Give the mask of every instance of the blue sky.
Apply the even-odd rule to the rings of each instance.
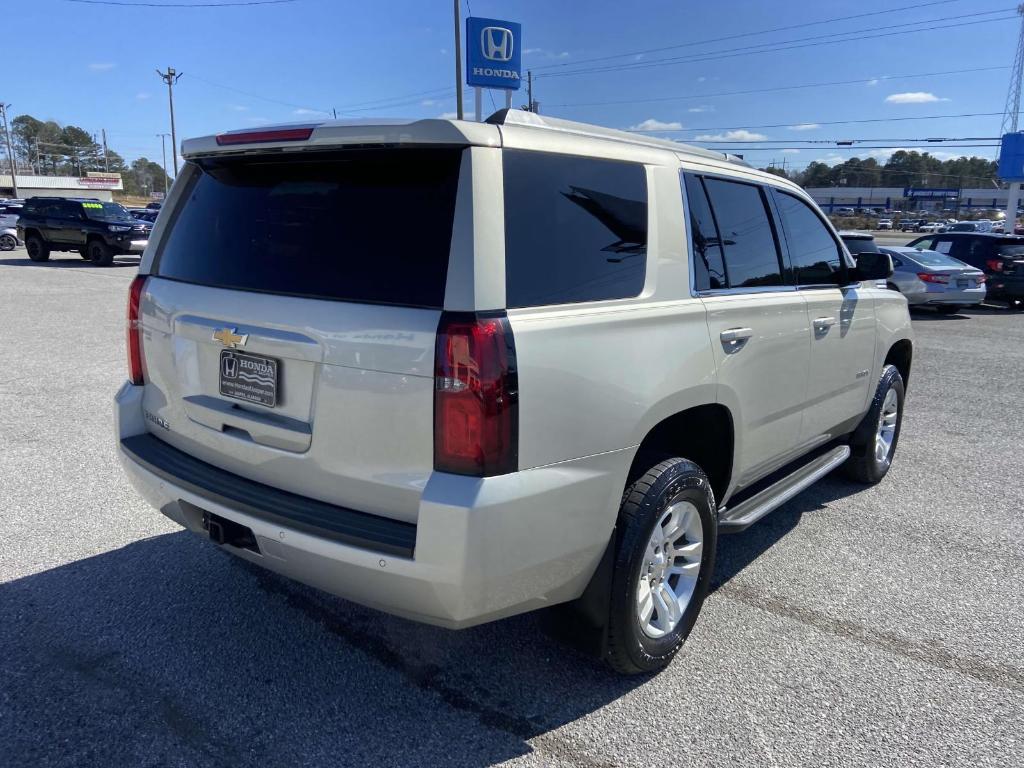
[[[1000,115],[821,126],[828,121],[1002,112],[1020,24],[1009,0],[948,0],[918,7],[920,0],[650,2],[538,0],[470,0],[472,14],[522,22],[525,67],[536,70],[536,97],[543,113],[621,128],[646,127],[663,130],[659,135],[716,142],[779,139],[790,149],[743,151],[752,163],[783,162],[799,168],[814,159],[832,162],[869,152],[795,142],[803,140],[882,138],[902,140],[929,136],[986,137],[998,135]],[[0,7],[5,24],[0,98],[12,104],[11,115],[27,113],[97,131],[106,127],[110,146],[130,160],[141,155],[160,160],[160,133],[168,130],[166,89],[153,70],[172,66],[184,73],[175,90],[178,138],[235,128],[320,119],[333,107],[341,115],[432,117],[455,112],[452,3],[447,0],[393,0],[387,3],[304,0],[278,5],[213,8],[128,7],[61,0],[11,0]],[[994,149],[931,149],[941,157],[965,154],[994,155]],[[747,34],[853,15],[862,17],[762,34]],[[616,70],[566,75],[573,70],[610,66]],[[788,87],[856,80],[839,86]],[[526,103],[525,91],[514,96],[514,105]]]

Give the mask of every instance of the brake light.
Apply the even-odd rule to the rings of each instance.
[[[1002,259],[989,259],[985,261],[987,268],[992,271],[997,272],[1003,271],[1004,265]]]
[[[977,284],[977,285],[981,285],[985,283],[987,279],[985,275],[981,274],[982,275],[975,275],[974,278]]]
[[[289,141],[301,141],[308,140],[316,126],[302,126],[297,127],[278,129],[241,131],[216,135],[216,143],[221,146],[227,145]]]
[[[948,275],[935,274],[931,273],[918,273],[917,276],[923,281],[927,283],[940,284],[949,284],[949,279]]]
[[[146,281],[146,276],[140,275],[134,278],[130,286],[127,308],[126,340],[128,363],[128,377],[132,384],[139,385],[144,383],[142,350],[139,317],[140,304]]]
[[[434,468],[439,471],[476,476],[488,476],[515,472],[518,468],[518,385],[513,334],[506,317],[444,312],[441,317],[437,333],[435,353],[434,438]]]

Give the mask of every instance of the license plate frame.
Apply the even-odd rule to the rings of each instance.
[[[226,397],[271,408],[276,407],[280,400],[280,361],[274,358],[235,350],[224,349],[220,351],[218,373],[219,393]]]

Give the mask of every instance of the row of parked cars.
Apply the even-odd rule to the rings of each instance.
[[[879,247],[870,233],[842,232],[841,237],[852,254],[879,252],[887,254],[892,258],[894,270],[886,286],[905,295],[910,306],[929,306],[941,313],[953,314],[966,307],[976,305],[987,299],[1018,310],[1024,309],[1024,237],[988,232],[953,230],[919,237],[902,247]]]

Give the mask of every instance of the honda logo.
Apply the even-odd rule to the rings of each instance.
[[[481,35],[481,49],[485,58],[492,61],[506,62],[512,59],[514,42],[512,31],[506,28],[493,26],[483,28]]]
[[[233,379],[237,378],[238,368],[238,359],[230,353],[224,353],[221,361],[222,367],[222,374],[225,379]]]

